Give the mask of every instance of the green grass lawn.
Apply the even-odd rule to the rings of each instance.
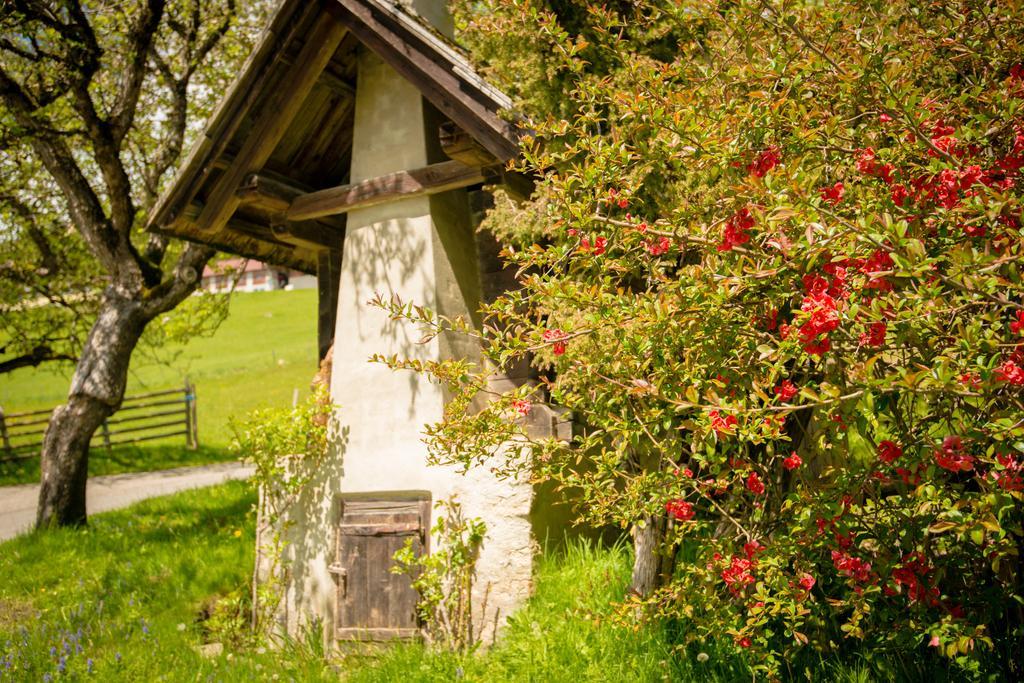
[[[539,559],[534,597],[512,619],[501,642],[484,654],[461,656],[432,652],[420,645],[408,645],[381,652],[378,657],[324,658],[322,648],[300,639],[278,650],[258,648],[244,633],[255,538],[252,509],[256,497],[248,483],[238,482],[151,500],[121,511],[92,516],[88,528],[22,536],[0,546],[0,681],[80,680],[115,681],[309,681],[344,680],[359,683],[468,681],[501,682],[751,681],[751,675],[741,663],[709,647],[676,649],[679,635],[664,627],[633,629],[616,626],[611,616],[629,578],[630,552],[623,546],[604,548],[573,541]],[[818,661],[799,680],[831,681],[924,680],[915,668],[881,667]],[[202,657],[198,648],[211,641],[226,643],[223,653]],[[930,672],[929,681],[950,678]]]
[[[184,347],[165,349],[165,356],[175,358],[171,365],[155,364],[140,356],[133,359],[127,393],[132,394],[181,387],[187,376],[196,387],[199,441],[202,447],[196,453],[184,450],[184,436],[115,450],[94,449],[90,459],[90,474],[155,469],[223,460],[232,457],[228,450],[232,437],[229,421],[259,407],[290,406],[296,389],[304,397],[317,367],[316,331],[317,305],[316,290],[300,290],[233,294],[229,315],[213,337],[196,339]],[[7,413],[55,407],[66,398],[70,371],[25,368],[0,377],[0,406]],[[0,485],[38,480],[38,464],[36,460],[0,466]]]

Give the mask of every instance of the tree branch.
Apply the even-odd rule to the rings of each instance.
[[[133,123],[146,71],[146,64],[153,45],[154,37],[163,16],[165,4],[164,0],[149,0],[141,11],[129,36],[128,63],[123,70],[118,96],[109,118],[112,129],[112,137],[119,145]]]

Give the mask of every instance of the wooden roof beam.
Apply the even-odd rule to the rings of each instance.
[[[285,214],[289,221],[299,221],[346,213],[353,210],[366,208],[388,202],[415,197],[435,194],[486,182],[493,176],[481,168],[470,166],[454,160],[407,171],[397,172],[355,183],[309,193],[296,197]]]
[[[219,232],[241,203],[236,193],[246,175],[260,169],[268,160],[347,32],[346,28],[329,13],[322,13],[318,18],[298,56],[293,71],[279,84],[277,92],[255,121],[252,129],[232,163],[217,180],[212,189],[197,223],[200,230],[207,233]]]

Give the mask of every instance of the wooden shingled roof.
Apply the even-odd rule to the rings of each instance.
[[[318,253],[341,248],[347,210],[413,194],[431,193],[482,182],[489,174],[485,169],[499,166],[517,154],[517,128],[500,114],[511,106],[508,98],[485,82],[460,52],[416,16],[389,0],[283,0],[246,63],[150,216],[148,230],[213,246],[220,250],[308,272],[316,272]],[[453,160],[354,184],[349,184],[356,78],[356,52],[360,45],[374,52],[411,83],[448,120],[442,129],[442,147]]]

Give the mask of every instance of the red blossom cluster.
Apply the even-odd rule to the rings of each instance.
[[[783,467],[787,470],[794,470],[800,467],[803,463],[802,459],[795,451],[783,460]]]
[[[721,252],[728,251],[739,245],[749,242],[750,238],[748,231],[754,226],[755,222],[753,217],[748,207],[743,207],[726,221],[722,241],[717,247],[717,251]]]
[[[1016,317],[1010,324],[1010,329],[1013,334],[1019,335],[1024,334],[1024,310],[1017,310]]]
[[[787,402],[794,398],[798,393],[798,387],[790,380],[786,379],[777,385],[773,390],[776,396],[782,401]]]
[[[692,504],[682,499],[674,499],[666,502],[665,507],[666,511],[670,517],[680,521],[689,521],[696,515]]]
[[[903,450],[899,445],[889,440],[884,440],[878,443],[877,449],[878,457],[883,463],[892,463],[903,455]]]
[[[591,253],[596,256],[604,254],[606,250],[608,242],[607,238],[598,235],[591,244],[590,239],[585,237],[581,239],[579,248],[582,253]]]
[[[883,320],[869,325],[868,330],[860,335],[859,341],[862,346],[871,347],[880,347],[884,345],[887,331],[887,325]]]
[[[831,556],[834,566],[841,574],[860,582],[867,582],[871,576],[871,564],[846,552],[832,550]]]
[[[824,202],[831,204],[834,206],[839,204],[842,200],[845,192],[843,182],[836,182],[834,185],[821,188],[820,191],[821,197]]]
[[[566,349],[566,341],[568,334],[560,329],[548,329],[543,332],[542,337],[544,342],[552,344],[552,348],[555,355],[561,355],[565,353]]]
[[[730,435],[734,433],[738,423],[737,418],[733,415],[722,415],[718,410],[714,410],[708,413],[710,420],[711,427],[717,434],[724,435]]]
[[[721,572],[721,577],[734,596],[739,594],[742,589],[747,585],[753,583],[755,579],[751,570],[756,567],[756,563],[751,559],[734,555],[731,559],[730,566],[725,569]]]
[[[1012,359],[1008,359],[993,371],[997,380],[1014,385],[1024,385],[1024,368],[1022,368]]]
[[[809,591],[813,588],[816,583],[815,577],[808,573],[803,573],[799,579],[798,583],[803,590]]]
[[[521,417],[525,417],[532,411],[532,405],[529,401],[522,399],[516,399],[511,402],[512,410]]]
[[[932,570],[923,554],[914,552],[903,556],[900,566],[892,570],[892,577],[896,586],[895,590],[887,586],[886,593],[891,595],[900,592],[905,588],[910,601],[927,601],[930,606],[935,607],[940,605],[938,587],[928,587],[925,578]]]
[[[991,472],[991,477],[998,487],[1007,491],[1024,491],[1024,461],[1020,461],[1013,454],[996,454],[996,460],[1005,468],[1001,471],[995,471]]]
[[[746,170],[752,175],[759,178],[764,176],[776,166],[781,160],[780,148],[777,146],[770,146],[759,153],[752,162],[746,166]]]
[[[967,471],[973,470],[974,466],[974,457],[963,452],[963,441],[959,436],[951,435],[944,438],[941,448],[935,451],[935,458],[936,462],[939,466],[952,472]]]
[[[754,494],[757,495],[762,495],[766,489],[764,482],[760,478],[757,472],[752,472],[748,477],[746,481],[746,488]]]
[[[801,311],[808,314],[807,318],[799,327],[800,340],[805,351],[812,355],[821,356],[831,348],[831,343],[827,335],[838,328],[840,324],[837,301],[826,292],[822,291],[808,293],[804,298],[801,305]]]
[[[668,252],[671,247],[671,240],[667,237],[663,236],[656,239],[650,239],[645,244],[647,251],[653,256],[659,256]]]
[[[870,147],[858,150],[857,160],[855,164],[857,171],[863,174],[880,178],[889,185],[894,179],[895,167],[889,163],[882,164],[877,160],[875,150]]]
[[[629,204],[628,198],[620,195],[619,191],[615,188],[611,188],[608,192],[607,200],[608,204],[617,206],[622,209],[628,208]]]

